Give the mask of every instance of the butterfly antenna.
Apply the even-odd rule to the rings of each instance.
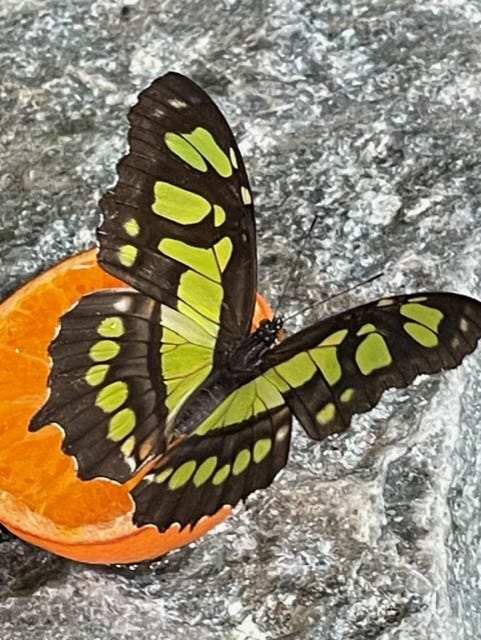
[[[288,322],[297,316],[305,313],[311,310],[315,307],[319,305],[324,304],[333,299],[337,298],[346,294],[358,288],[370,283],[384,275],[384,272],[380,272],[368,278],[358,282],[353,285],[346,288],[318,301],[317,301],[306,307],[297,311],[291,315],[283,318],[283,322]]]
[[[299,265],[301,255],[303,254],[306,245],[311,236],[313,230],[319,218],[319,214],[315,214],[308,230],[305,236],[297,253],[296,258],[289,271],[281,294],[278,301],[276,308],[281,309],[287,294],[288,287],[291,280],[294,274],[297,270]]]

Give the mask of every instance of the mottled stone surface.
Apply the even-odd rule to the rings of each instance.
[[[261,289],[276,303],[314,216],[319,216],[280,308],[286,315],[383,270],[385,276],[318,307],[294,325],[382,294],[427,288],[453,290],[481,297],[480,129],[481,11],[477,0],[380,1],[368,0],[125,1],[4,0],[0,5],[0,189],[0,289],[3,295],[64,256],[93,244],[98,197],[114,180],[114,165],[126,146],[126,112],[138,91],[156,76],[172,68],[193,77],[218,101],[237,135],[249,170],[258,208]],[[481,469],[481,354],[479,350],[454,372],[419,382],[407,391],[389,392],[374,412],[356,419],[350,432],[321,444],[312,443],[297,427],[289,465],[270,489],[252,496],[230,519],[200,541],[149,566],[133,568],[93,568],[63,561],[15,540],[0,543],[0,620],[3,639],[178,639],[183,637],[236,640],[286,638],[343,640],[371,638],[409,640],[478,638],[481,621],[480,521]]]

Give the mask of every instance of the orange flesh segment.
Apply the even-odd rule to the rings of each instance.
[[[180,530],[176,523],[163,533],[152,525],[138,527],[132,523],[134,504],[127,485],[103,478],[83,481],[77,477],[74,459],[61,451],[62,430],[53,424],[33,433],[27,431],[30,420],[46,400],[50,364],[48,346],[55,335],[60,317],[83,295],[101,289],[127,286],[101,269],[97,262],[97,250],[90,250],[67,259],[29,282],[0,305],[0,476],[0,522],[21,538],[62,556],[87,563],[126,563],[152,559],[196,539],[229,515],[231,507],[225,506],[212,516],[203,518],[194,526]],[[264,299],[258,295],[253,323],[255,327],[263,317],[272,317],[272,311]]]

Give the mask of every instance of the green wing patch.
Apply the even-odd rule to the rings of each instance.
[[[177,521],[182,527],[189,525],[194,526],[202,517],[212,515],[225,505],[233,506],[257,489],[266,488],[281,468],[285,466],[289,450],[291,427],[291,413],[285,406],[261,414],[205,436],[200,436],[195,433],[173,445],[159,463],[132,492],[136,506],[134,521],[139,525],[153,523],[162,531]]]
[[[105,194],[100,203],[105,217],[98,233],[100,244],[100,263],[109,271],[141,292],[174,309],[203,321],[217,338],[216,349],[220,357],[249,333],[254,308],[257,272],[255,249],[255,229],[251,193],[243,163],[232,133],[221,113],[204,91],[191,81],[175,73],[170,73],[158,79],[142,93],[130,113],[129,152],[118,164],[119,183]]]
[[[161,311],[161,322],[162,326],[160,352],[162,379],[166,389],[165,403],[170,414],[174,414],[181,405],[192,393],[195,389],[200,388],[211,372],[214,365],[214,359],[215,337],[207,331],[204,322],[196,322],[196,319],[166,306],[162,304]]]

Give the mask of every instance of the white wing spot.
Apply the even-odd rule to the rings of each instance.
[[[393,300],[389,298],[384,298],[380,300],[379,300],[376,306],[381,307],[390,306],[393,304]]]
[[[459,323],[459,327],[463,333],[465,333],[469,331],[469,324],[466,318],[465,317],[461,317]]]
[[[133,472],[136,470],[137,466],[135,459],[136,458],[130,457],[125,457],[124,455],[124,461],[130,469],[132,473]]]
[[[277,431],[275,436],[276,442],[281,442],[285,440],[288,436],[290,430],[289,425],[285,425],[280,428]]]
[[[178,98],[175,98],[168,101],[168,102],[170,106],[176,109],[182,109],[187,107],[188,105],[186,102]]]
[[[235,151],[231,146],[229,149],[229,155],[232,166],[236,169],[238,169],[238,164],[236,155]]]
[[[129,311],[131,307],[131,298],[127,296],[123,296],[118,299],[118,300],[114,302],[113,306],[116,310],[120,312],[124,312],[124,313]]]
[[[427,300],[427,297],[425,296],[416,296],[418,297],[413,297],[408,299],[409,302],[412,303],[423,302]]]
[[[252,199],[250,191],[245,187],[243,185],[241,188],[241,194],[242,200],[245,205],[249,205],[252,204]]]

